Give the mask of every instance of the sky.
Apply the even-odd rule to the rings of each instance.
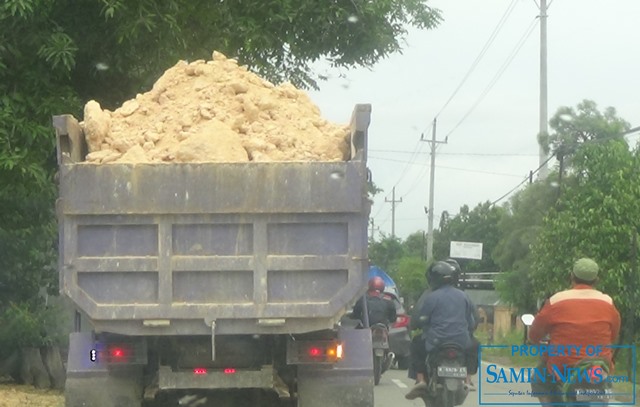
[[[533,0],[438,0],[428,3],[443,12],[444,21],[434,30],[412,30],[407,37],[402,54],[395,54],[368,69],[351,69],[342,78],[336,71],[326,70],[330,78],[320,84],[320,90],[310,92],[310,97],[319,107],[324,117],[337,123],[348,123],[355,104],[369,102],[372,106],[368,162],[375,184],[384,190],[375,197],[371,213],[376,228],[375,239],[392,233],[392,203],[392,191],[395,186],[396,211],[395,235],[403,239],[416,231],[427,230],[428,218],[425,212],[428,202],[430,167],[429,143],[420,141],[421,135],[431,139],[432,122],[437,116],[436,139],[448,143],[439,145],[436,154],[434,198],[434,225],[436,229],[443,210],[455,215],[464,204],[472,208],[484,201],[504,203],[510,195],[498,200],[523,181],[539,164],[539,151],[536,139],[539,129],[540,26],[537,22],[538,4]],[[595,101],[601,111],[610,105],[635,128],[640,123],[640,0],[550,0],[548,7],[548,118],[561,106],[575,106],[586,98]],[[501,28],[475,68],[470,68],[488,43],[501,20]]]

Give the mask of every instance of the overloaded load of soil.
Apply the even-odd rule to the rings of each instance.
[[[85,105],[83,126],[89,150],[86,160],[91,163],[218,162],[275,161],[339,161],[348,159],[348,126],[329,123],[321,117],[318,107],[313,104],[307,94],[288,83],[275,86],[217,52],[213,52],[212,61],[201,60],[190,63],[182,61],[166,71],[149,92],[138,95],[114,111],[103,110],[97,101],[90,101]]]

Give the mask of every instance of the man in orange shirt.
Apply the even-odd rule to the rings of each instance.
[[[565,345],[565,349],[574,349],[571,351],[549,354],[545,362],[538,367],[542,370],[546,367],[548,381],[532,381],[532,392],[537,393],[541,404],[545,406],[555,400],[550,395],[561,391],[562,382],[550,379],[555,369],[561,372],[565,366],[572,367],[588,356],[586,352],[587,347],[599,346],[602,350],[596,357],[606,360],[611,368],[613,363],[612,358],[612,349],[606,346],[614,344],[618,336],[621,322],[620,315],[610,296],[604,294],[593,287],[597,281],[599,268],[596,262],[585,257],[575,262],[570,275],[572,285],[571,289],[559,292],[548,299],[536,317],[529,331],[529,340],[536,345],[548,335],[550,345]]]

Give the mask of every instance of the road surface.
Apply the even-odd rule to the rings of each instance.
[[[405,399],[404,396],[413,385],[413,381],[407,377],[407,371],[403,370],[390,370],[383,374],[380,384],[374,388],[374,407],[424,407],[424,403],[420,399],[411,401]],[[525,393],[529,388],[529,384],[514,384],[493,385],[488,389],[484,388],[482,397],[483,407],[487,406],[487,402],[498,403],[505,403],[505,405],[516,405],[519,403],[537,403],[537,398],[518,396],[513,397],[506,394],[510,391],[515,392],[519,390]],[[480,407],[478,391],[474,392],[470,392],[462,406],[465,407]],[[487,392],[496,393],[505,393],[502,395],[486,395]],[[478,388],[477,376],[472,379]]]

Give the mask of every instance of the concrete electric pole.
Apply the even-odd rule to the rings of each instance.
[[[374,241],[374,235],[375,231],[379,230],[379,228],[375,226],[375,222],[374,218],[370,218],[370,241]]]
[[[544,135],[548,134],[547,91],[547,0],[541,0],[540,5],[540,90],[539,134]],[[544,179],[548,176],[547,156],[542,145],[539,145],[539,179]]]
[[[398,200],[395,199],[395,187],[393,187],[392,192],[392,198],[393,199],[389,200],[385,197],[385,202],[391,203],[392,209],[392,230],[391,234],[394,239],[395,237],[395,212],[396,204],[402,202],[402,197]]]
[[[434,117],[433,123],[432,136],[431,140],[425,140],[422,136],[421,141],[425,141],[430,143],[431,166],[430,173],[429,199],[428,216],[427,245],[427,249],[426,258],[428,262],[433,256],[433,227],[434,205],[434,193],[435,171],[435,162],[436,144],[446,144],[448,140],[442,141],[436,141],[436,120]]]

